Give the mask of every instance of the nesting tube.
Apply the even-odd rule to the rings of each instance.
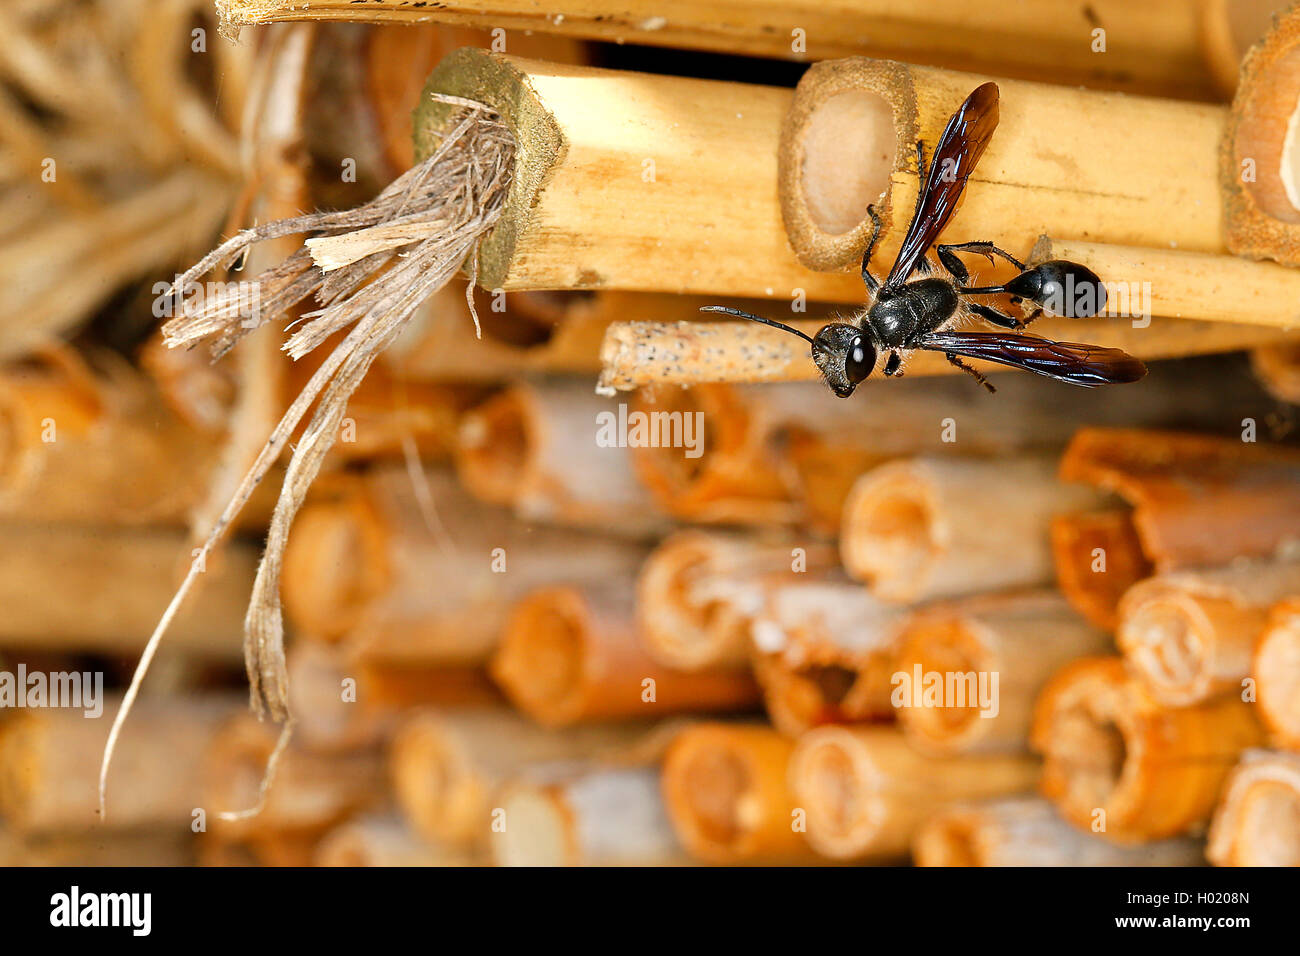
[[[1060,596],[1050,591],[968,599],[911,616],[900,632],[895,660],[896,680],[905,679],[911,684],[937,679],[961,689],[962,700],[921,698],[916,707],[916,695],[900,695],[897,718],[909,742],[923,752],[941,755],[974,752],[1018,752],[1026,749],[1034,703],[1041,688],[1054,673],[1071,660],[1112,650],[1109,636],[1081,620]]]
[[[1073,827],[1061,819],[1049,802],[1038,797],[1014,797],[1005,799],[944,808],[922,826],[915,837],[913,852],[916,865],[929,867],[954,866],[997,867],[1002,866],[1063,867],[1199,866],[1205,863],[1201,842],[1187,837],[1129,846],[1118,845]]]
[[[691,855],[703,861],[716,864],[809,862],[817,857],[796,827],[795,800],[789,788],[787,768],[795,743],[773,730],[759,725],[720,724],[695,725],[679,733],[665,754],[662,773],[664,800],[676,834]]]
[[[1263,735],[1252,706],[1236,696],[1219,697],[1187,708],[1168,708],[1157,703],[1127,671],[1119,657],[1104,657],[1079,660],[1056,674],[1040,695],[1031,730],[1031,745],[1044,756],[1041,791],[1070,823],[1120,842],[1148,841],[1196,831],[1209,821],[1224,779],[1243,751],[1261,744]]]
[[[783,237],[776,192],[776,134],[792,96],[788,90],[753,85],[631,73],[532,61],[466,48],[447,56],[433,72],[415,111],[416,158],[431,154],[452,112],[428,94],[438,93],[471,98],[496,109],[516,140],[516,164],[501,220],[479,249],[478,282],[484,289],[621,289],[781,298],[787,304],[800,288],[810,300],[851,301],[861,296],[859,279],[810,271],[798,263]],[[682,249],[694,250],[690,268],[682,268]]]
[[[840,543],[845,569],[854,577],[866,582],[875,597],[900,604],[1050,582],[1053,572],[1049,529],[1053,515],[1091,506],[1100,498],[1093,490],[1058,482],[1055,462],[1043,456],[1012,459],[903,459],[879,467],[859,479],[845,504]]]
[[[1209,253],[1224,251],[1216,158],[1228,111],[1221,107],[1151,99],[1000,79],[1000,121],[975,176],[965,190],[964,204],[945,233],[946,241],[988,240],[1024,259],[1042,234],[1078,236],[1120,245],[1166,247]],[[817,63],[804,74],[781,130],[779,190],[785,230],[800,262],[813,269],[840,270],[856,268],[873,228],[866,208],[874,203],[884,223],[877,268],[893,259],[910,220],[919,189],[916,142],[925,141],[931,154],[949,118],[984,78],[883,60],[853,58]]]
[[[681,671],[666,669],[651,660],[639,641],[630,595],[612,589],[555,587],[534,591],[515,606],[491,665],[492,676],[516,706],[539,722],[554,727],[602,719],[654,719],[674,713],[743,711],[757,705],[758,691],[749,673],[736,669]]]
[[[1254,750],[1246,752],[1228,778],[1210,830],[1207,851],[1210,860],[1218,866],[1300,866],[1300,754]]]
[[[1300,593],[1300,562],[1239,562],[1221,569],[1172,572],[1137,583],[1121,600],[1116,640],[1129,668],[1157,700],[1169,706],[1187,706],[1223,693],[1243,694],[1253,675],[1252,656],[1269,619],[1269,611],[1278,600]],[[1256,679],[1272,679],[1271,671],[1258,674]]]

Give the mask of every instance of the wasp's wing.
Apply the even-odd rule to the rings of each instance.
[[[944,352],[1024,369],[1068,383],[1086,387],[1136,382],[1148,371],[1142,362],[1119,349],[1086,344],[1052,341],[1034,336],[1012,333],[990,332],[943,331],[927,335],[917,347],[923,349]]]
[[[931,157],[928,173],[911,222],[894,264],[884,284],[886,288],[897,287],[905,281],[949,222],[955,211],[967,181],[991,138],[999,119],[999,92],[996,83],[986,82],[973,91],[949,120]]]

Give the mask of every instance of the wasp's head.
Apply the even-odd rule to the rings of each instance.
[[[846,323],[832,323],[823,327],[812,340],[812,357],[830,389],[839,397],[844,398],[851,396],[855,388],[871,374],[877,361],[877,350],[867,333],[857,326]]]

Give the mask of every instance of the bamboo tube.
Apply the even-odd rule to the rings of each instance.
[[[28,525],[5,522],[0,527],[0,645],[132,655],[138,652],[172,595],[175,580],[189,555],[189,545],[184,533],[158,529],[121,529],[60,525]],[[257,561],[256,548],[231,542],[218,554],[209,558],[195,594],[179,613],[169,634],[169,647],[199,657],[228,661],[238,659],[244,612]]]
[[[1152,574],[1155,569],[1144,553],[1130,510],[1122,508],[1056,516],[1051,525],[1052,550],[1058,586],[1077,612],[1094,625],[1113,632],[1118,625],[1118,607],[1123,596],[1131,587]]]
[[[1253,750],[1245,753],[1228,778],[1210,830],[1206,852],[1216,866],[1300,866],[1300,756],[1288,753]]]
[[[222,839],[247,843],[261,856],[270,861],[302,856],[331,828],[356,813],[381,804],[387,798],[381,758],[374,750],[324,755],[312,754],[291,742],[278,761],[273,782],[258,813],[233,819],[219,814],[238,813],[258,806],[261,783],[278,738],[278,730],[242,714],[224,724],[204,754],[204,795],[212,834]]]
[[[1176,323],[1183,354],[1232,350],[1262,342],[1260,329],[1239,326],[1263,326],[1276,331],[1262,332],[1266,336],[1280,339],[1295,329],[1294,303],[1300,295],[1300,273],[1280,265],[1173,248],[1135,248],[1040,236],[1027,260],[1032,265],[1059,258],[1081,263],[1096,273],[1107,287],[1106,315],[1195,319],[1196,324]],[[1113,323],[1130,327],[1133,347],[1142,349],[1141,340],[1155,333],[1155,323]],[[1078,320],[1064,320],[1073,324],[1075,339],[1085,334]],[[1031,328],[1043,335],[1037,322]]]
[[[539,587],[557,583],[579,583],[624,574],[630,578],[644,555],[644,549],[618,540],[563,529],[523,526],[503,511],[475,503],[447,476],[429,472],[418,487],[406,471],[395,469],[373,473],[358,494],[302,509],[286,552],[283,589],[285,607],[294,623],[326,641],[353,634],[378,656],[464,664],[481,664],[491,651],[506,620],[510,602]],[[420,504],[426,489],[432,513]]]
[[[1199,866],[1205,863],[1200,841],[1182,838],[1128,846],[1120,846],[1076,829],[1060,819],[1049,802],[1037,797],[1013,797],[981,803],[952,806],[940,811],[920,828],[913,844],[913,857],[918,866],[935,867],[972,866],[984,867],[1023,866],[1038,867],[1136,867]]]
[[[288,656],[291,698],[301,740],[307,748],[326,753],[376,746],[388,736],[406,708],[420,706],[485,706],[500,703],[501,697],[482,669],[450,666],[412,659],[396,664],[350,643],[338,645],[312,640],[300,640],[291,647]]]
[[[1079,619],[1060,596],[1052,591],[970,599],[910,617],[898,638],[896,671],[909,679],[914,695],[900,694],[896,697],[898,721],[908,741],[922,752],[938,755],[978,752],[1015,752],[1025,750],[1036,696],[1052,674],[1074,658],[1112,651],[1110,638]],[[914,690],[936,673],[946,687],[948,675],[970,676],[969,682],[958,683],[965,700],[950,700],[941,695],[933,703]],[[977,691],[983,677],[992,693],[986,702]]]
[[[60,834],[91,829],[104,822],[113,829],[189,827],[197,808],[202,807],[201,778],[203,748],[238,705],[234,700],[214,697],[179,699],[144,698],[137,702],[131,733],[122,736],[110,781],[117,795],[107,821],[100,821],[97,806],[99,758],[120,699],[115,697],[103,702],[102,719],[87,719],[80,709],[33,709],[9,713],[0,724],[0,809],[9,827],[24,835]]]
[[[557,727],[596,720],[649,719],[682,712],[728,712],[748,710],[757,703],[758,693],[750,673],[738,670],[679,671],[666,669],[652,661],[642,648],[635,625],[631,596],[609,588],[551,587],[532,592],[515,606],[490,667],[493,678],[516,707],[543,725]]]
[[[961,208],[945,235],[951,241],[986,239],[1017,254],[1027,252],[1041,234],[1080,235],[1109,243],[1215,253],[1224,251],[1215,158],[1227,113],[1222,107],[1146,99],[1009,80],[1000,82],[1001,120]],[[983,77],[887,61],[854,58],[816,63],[803,75],[781,131],[779,187],[785,230],[800,262],[818,270],[856,269],[872,229],[866,206],[874,203],[885,225],[878,261],[891,261],[906,230],[920,186],[915,161],[917,140],[935,144],[948,119]]]
[[[604,390],[626,390],[655,385],[695,385],[711,383],[758,383],[820,380],[820,373],[810,358],[807,345],[792,336],[776,334],[756,323],[740,321],[643,321],[610,323],[600,346],[600,387]],[[1288,333],[1278,313],[1265,313],[1251,321],[1271,323],[1267,325],[1245,325],[1172,318],[1143,319],[1139,324],[1107,318],[1092,319],[1042,318],[1032,323],[1032,334],[1055,340],[1085,340],[1095,345],[1119,348],[1145,361],[1224,352],[1284,340]],[[939,353],[915,352],[906,360],[907,377],[957,374],[958,370]],[[785,322],[812,337],[826,322],[822,319]],[[1006,372],[1006,366],[979,366]]]
[[[1117,842],[1149,841],[1190,832],[1207,823],[1224,780],[1243,749],[1260,744],[1263,735],[1250,706],[1235,696],[1225,696],[1182,709],[1162,708],[1126,671],[1119,657],[1078,660],[1057,673],[1040,695],[1031,730],[1031,745],[1045,757],[1040,791],[1055,804],[1063,817],[1075,826],[1099,832]]]
[[[764,726],[714,723],[691,726],[676,737],[665,755],[662,771],[663,798],[676,836],[694,858],[714,864],[810,862],[815,856],[795,826],[795,802],[788,785],[787,769],[794,742]]]
[[[479,500],[511,506],[522,520],[599,528],[637,536],[665,531],[669,519],[657,510],[648,492],[637,482],[628,449],[618,446],[637,437],[626,428],[626,404],[617,405],[593,394],[587,381],[556,379],[517,384],[467,414],[460,427],[455,460],[460,482]],[[705,437],[678,429],[676,434],[700,447]],[[682,454],[690,456],[693,447],[682,447]]]
[[[767,540],[722,533],[684,530],[664,539],[643,564],[637,579],[636,610],[638,629],[647,652],[664,666],[685,670],[743,665],[749,658],[749,620],[762,601],[754,586],[760,577],[821,571],[835,565],[834,550],[821,544],[804,545],[793,540]]]
[[[1221,569],[1167,573],[1138,583],[1121,600],[1116,641],[1129,669],[1157,701],[1171,707],[1188,706],[1220,694],[1241,693],[1252,672],[1252,654],[1268,620],[1270,608],[1280,599],[1300,593],[1300,562],[1240,562]]]
[[[520,780],[505,785],[499,798],[503,826],[490,843],[492,857],[499,866],[647,866],[682,865],[690,863],[677,842],[663,805],[657,768],[597,768],[555,782]]]
[[[646,390],[631,403],[633,410],[702,415],[706,440],[701,458],[685,460],[676,449],[638,448],[633,451],[638,474],[664,510],[684,520],[749,524],[796,523],[830,533],[838,530],[848,490],[860,475],[894,457],[959,452],[964,456],[992,456],[1017,451],[1058,451],[1081,425],[1193,427],[1238,434],[1245,416],[1263,420],[1274,406],[1240,362],[1204,359],[1152,369],[1144,381],[1122,389],[1065,389],[1055,382],[1023,375],[998,376],[999,394],[989,397],[962,380],[869,382],[860,387],[856,401],[839,400],[822,387],[798,383]]]
[[[957,759],[925,758],[913,752],[895,729],[828,726],[811,731],[799,740],[790,762],[790,778],[798,805],[807,811],[807,840],[817,852],[832,859],[885,861],[906,857],[914,834],[925,819],[950,802],[1001,796],[1030,789],[1038,773],[1035,761],[1015,756],[968,757]]]
[[[904,615],[897,609],[883,605],[858,585],[838,572],[792,578],[764,578],[761,583],[763,606],[751,623],[754,671],[763,690],[765,706],[776,729],[793,738],[822,723],[857,723],[892,719],[895,713],[890,701],[896,639]]]
[[[1235,254],[1257,259],[1272,259],[1291,266],[1300,264],[1300,182],[1295,157],[1297,130],[1293,121],[1300,92],[1300,79],[1294,66],[1296,52],[1300,47],[1300,12],[1293,7],[1274,20],[1271,30],[1249,52],[1242,66],[1239,85],[1229,114],[1219,153],[1219,179],[1224,215],[1224,229],[1227,246]]]
[[[1286,542],[1300,535],[1300,518],[1292,504],[1300,483],[1300,455],[1290,448],[1208,436],[1146,430],[1081,428],[1062,457],[1060,475],[1064,481],[1085,483],[1119,495],[1131,509],[1131,514],[1064,519],[1053,536],[1058,579],[1074,606],[1101,627],[1113,628],[1117,620],[1114,599],[1152,567],[1158,572],[1223,564],[1243,558],[1271,558]],[[1105,573],[1096,573],[1099,555],[1105,561]]]
[[[1286,341],[1257,347],[1251,351],[1251,363],[1253,371],[1268,393],[1280,401],[1293,405],[1300,404],[1300,343]]]
[[[485,388],[471,385],[416,381],[394,374],[385,362],[376,362],[350,398],[338,440],[331,450],[335,458],[345,461],[401,460],[410,446],[423,461],[441,461],[450,459],[456,446],[458,431],[465,413],[488,396]],[[292,365],[285,377],[283,406],[287,407],[302,390],[328,354],[329,348],[322,346]]]
[[[425,91],[470,97],[497,109],[518,144],[513,180],[500,223],[480,246],[477,279],[485,290],[612,288],[663,292],[785,297],[798,288],[813,300],[850,301],[860,296],[860,279],[813,272],[798,265],[782,235],[776,193],[775,136],[792,96],[786,89],[548,64],[464,49],[448,56],[431,75]],[[416,153],[423,158],[433,148],[450,113],[427,94],[416,108]],[[689,267],[682,267],[682,249],[696,251]]]
[[[400,819],[382,816],[368,816],[344,823],[333,830],[322,839],[315,851],[315,865],[329,867],[432,867],[473,865],[473,859],[466,854],[427,844],[409,830]]]
[[[492,835],[492,810],[499,805],[499,788],[509,778],[530,765],[624,756],[647,741],[647,727],[633,724],[581,726],[558,732],[544,729],[511,712],[495,709],[474,711],[412,712],[394,734],[389,753],[389,769],[396,801],[409,825],[427,841],[463,848],[485,846]]]
[[[29,521],[72,521],[96,524],[183,524],[189,510],[201,497],[214,460],[202,437],[168,412],[154,391],[137,376],[123,369],[98,377],[67,352],[52,361],[9,366],[0,372],[0,514]]]
[[[417,8],[400,0],[384,0],[359,6],[336,0],[300,5],[289,0],[221,0],[217,8],[234,23],[260,23],[305,17],[411,23],[432,16],[443,22],[564,34],[588,39],[679,47],[803,60],[862,54],[1024,78],[1047,77],[1064,84],[1209,99],[1235,87],[1237,63],[1254,36],[1252,25],[1281,5],[1275,0],[1199,4],[1168,0],[1138,5],[1102,0],[1082,9],[1050,0],[1017,4],[1014,17],[995,7],[983,10],[950,0],[905,7],[880,0],[862,0],[832,8],[803,1],[749,4],[721,0],[706,7],[684,2],[627,5],[617,10],[585,0],[552,3],[545,13],[522,0],[499,0],[490,11],[461,0],[451,0],[436,9]],[[1094,51],[1093,29],[1105,26],[1105,54]]]
[[[1050,583],[1053,570],[1049,531],[1053,515],[1092,506],[1100,496],[1091,489],[1059,483],[1054,462],[1046,458],[1025,457],[1009,459],[968,460],[927,458],[904,459],[882,465],[859,478],[845,503],[839,548],[847,573],[864,582],[875,597],[896,604]]]
[[[1252,671],[1257,681],[1258,705],[1262,719],[1277,744],[1290,750],[1300,751],[1300,599],[1292,598],[1280,603],[1274,608],[1255,648]]]

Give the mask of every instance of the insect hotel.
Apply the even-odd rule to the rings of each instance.
[[[1281,2],[1023,0],[1015,14],[969,2],[548,0],[547,4],[320,0],[50,0],[9,4],[0,35],[0,710],[0,861],[7,865],[517,866],[842,865],[1121,867],[1300,865],[1300,136],[1300,12]]]

